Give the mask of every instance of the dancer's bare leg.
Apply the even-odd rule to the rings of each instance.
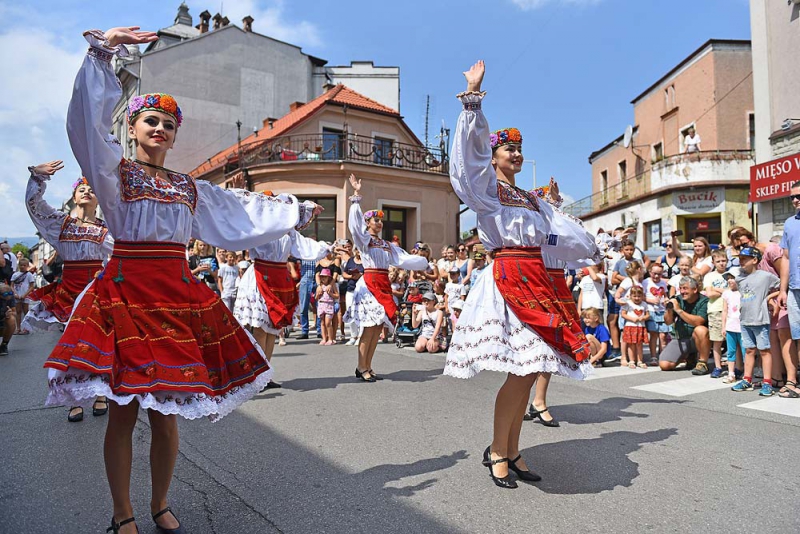
[[[152,486],[151,507],[151,514],[155,514],[167,507],[167,496],[174,469],[179,447],[179,437],[176,415],[166,415],[154,410],[148,410],[148,416],[151,427],[151,437],[150,460]],[[157,522],[162,528],[173,529],[178,527],[179,523],[173,514],[168,513],[158,517]]]
[[[132,463],[132,435],[137,419],[139,406],[136,400],[127,405],[119,405],[113,401],[109,402],[108,420],[104,444],[104,457],[107,477],[113,503],[113,516],[116,523],[134,516],[130,496],[130,482]],[[137,528],[132,522],[120,528],[120,534],[135,533]]]
[[[540,373],[536,382],[533,404],[534,408],[538,411],[544,410],[547,406],[547,402],[546,397],[551,377],[551,373]],[[553,417],[547,412],[540,414],[540,416],[544,421],[552,421]]]
[[[380,327],[365,327],[361,333],[359,341],[358,350],[359,357],[358,364],[358,371],[363,372],[369,369],[368,362],[368,354],[371,344],[371,338],[379,332]]]
[[[275,340],[276,335],[269,334],[260,328],[254,328],[252,333],[257,342],[264,352],[268,361],[270,361],[274,350]]]
[[[382,327],[375,327],[375,332],[373,336],[370,341],[369,351],[367,357],[367,368],[372,370],[372,363],[377,346],[380,339],[380,335],[383,329]]]
[[[519,442],[520,434],[528,404],[528,397],[522,398],[519,406],[516,412],[517,414],[510,429],[508,439],[508,457],[510,461],[520,455]],[[524,458],[521,458],[516,464],[519,469],[528,470],[528,468]],[[541,373],[536,383],[537,385],[541,379]]]
[[[532,374],[524,376],[519,376],[509,373],[505,382],[498,392],[495,405],[493,441],[491,445],[491,459],[507,458],[510,453],[509,446],[509,438],[518,416],[522,417],[522,412],[518,409],[521,403],[527,404],[532,386],[537,374]],[[508,463],[501,463],[493,466],[494,475],[501,478],[508,475]]]

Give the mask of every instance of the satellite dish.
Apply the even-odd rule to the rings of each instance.
[[[625,130],[623,138],[623,145],[625,148],[629,148],[631,144],[633,132],[633,127],[630,125],[628,125]]]

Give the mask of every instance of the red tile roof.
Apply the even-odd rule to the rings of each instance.
[[[242,140],[242,149],[251,149],[270,140],[280,136],[304,122],[327,104],[346,105],[351,108],[395,116],[398,118],[402,118],[398,112],[347,87],[342,84],[338,84],[327,92],[308,103],[301,106],[288,114],[273,122],[272,127],[267,126]],[[235,144],[230,147],[218,153],[192,171],[190,175],[197,177],[217,168],[236,157],[239,147]]]

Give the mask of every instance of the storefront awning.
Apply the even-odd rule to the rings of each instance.
[[[750,202],[761,202],[789,196],[792,184],[800,180],[800,153],[752,166],[750,170]]]

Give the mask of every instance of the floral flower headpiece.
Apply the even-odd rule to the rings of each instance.
[[[491,149],[494,149],[501,146],[512,143],[521,144],[523,140],[519,130],[515,128],[508,128],[495,131],[490,134]]]
[[[271,190],[264,190],[260,192],[266,196],[271,196],[269,197],[275,196],[274,192]]]
[[[371,211],[367,211],[364,215],[364,221],[368,221],[372,218],[382,219],[384,218],[384,214],[383,210],[369,210]]]
[[[177,127],[180,127],[182,120],[182,113],[174,97],[168,94],[162,93],[152,93],[133,97],[128,105],[127,118],[129,125],[141,113],[147,111],[156,111],[168,114],[176,120]]]
[[[89,185],[88,180],[83,176],[81,176],[73,185],[73,191],[77,189],[79,187],[83,185]]]

